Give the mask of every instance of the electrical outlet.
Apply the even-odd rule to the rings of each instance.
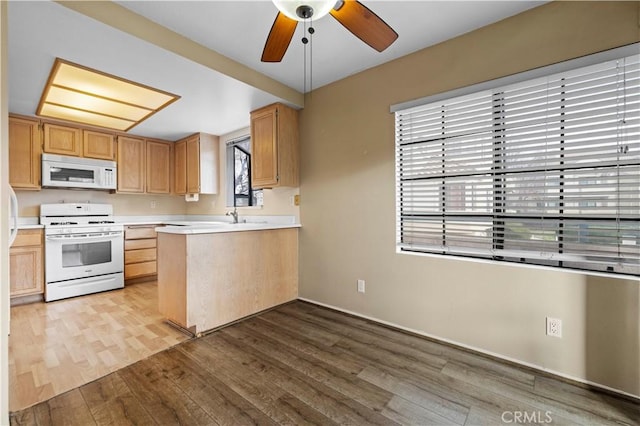
[[[562,321],[563,320],[549,317],[546,317],[546,335],[561,338],[562,336]]]
[[[361,293],[365,293],[365,280],[359,279],[357,281],[357,291]]]
[[[155,209],[157,205],[156,201],[154,200],[153,199],[150,203],[150,207],[151,209]]]

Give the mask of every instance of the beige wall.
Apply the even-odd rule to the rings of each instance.
[[[220,160],[219,169],[220,187],[218,195],[200,195],[198,202],[185,202],[183,196],[148,194],[113,194],[103,191],[87,191],[52,189],[44,189],[40,191],[17,191],[21,217],[30,217],[39,216],[39,205],[45,203],[76,202],[107,203],[114,205],[114,214],[119,216],[198,215],[220,215],[230,210],[226,205],[226,178],[225,145],[226,141],[245,135],[249,135],[251,129],[245,128],[220,137]],[[292,205],[292,196],[299,193],[298,188],[279,188],[264,191],[264,206],[260,208],[239,208],[240,216],[253,215],[285,215],[299,217],[299,207]],[[151,207],[151,201],[155,201],[155,208]]]
[[[638,280],[609,279],[551,270],[395,253],[394,123],[390,105],[492,79],[638,41],[639,37],[638,2],[554,2],[321,88],[308,97],[301,118],[301,189],[300,296],[552,371],[640,396],[640,296]],[[563,339],[545,336],[545,316],[563,319]],[[366,279],[366,294],[356,293],[356,279]]]

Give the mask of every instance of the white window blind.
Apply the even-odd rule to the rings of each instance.
[[[544,77],[396,111],[397,246],[400,250],[485,258],[584,270],[640,275],[640,55],[634,55]]]

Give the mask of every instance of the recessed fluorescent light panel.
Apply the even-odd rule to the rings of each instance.
[[[127,131],[157,112],[180,98],[179,96],[69,62],[56,58],[37,110],[37,115],[123,131]]]

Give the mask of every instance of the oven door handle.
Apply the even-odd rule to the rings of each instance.
[[[122,237],[123,233],[118,231],[116,232],[111,232],[98,235],[92,234],[73,235],[61,236],[47,236],[46,239],[48,241],[60,241],[64,242],[79,241],[99,241],[110,240]]]

